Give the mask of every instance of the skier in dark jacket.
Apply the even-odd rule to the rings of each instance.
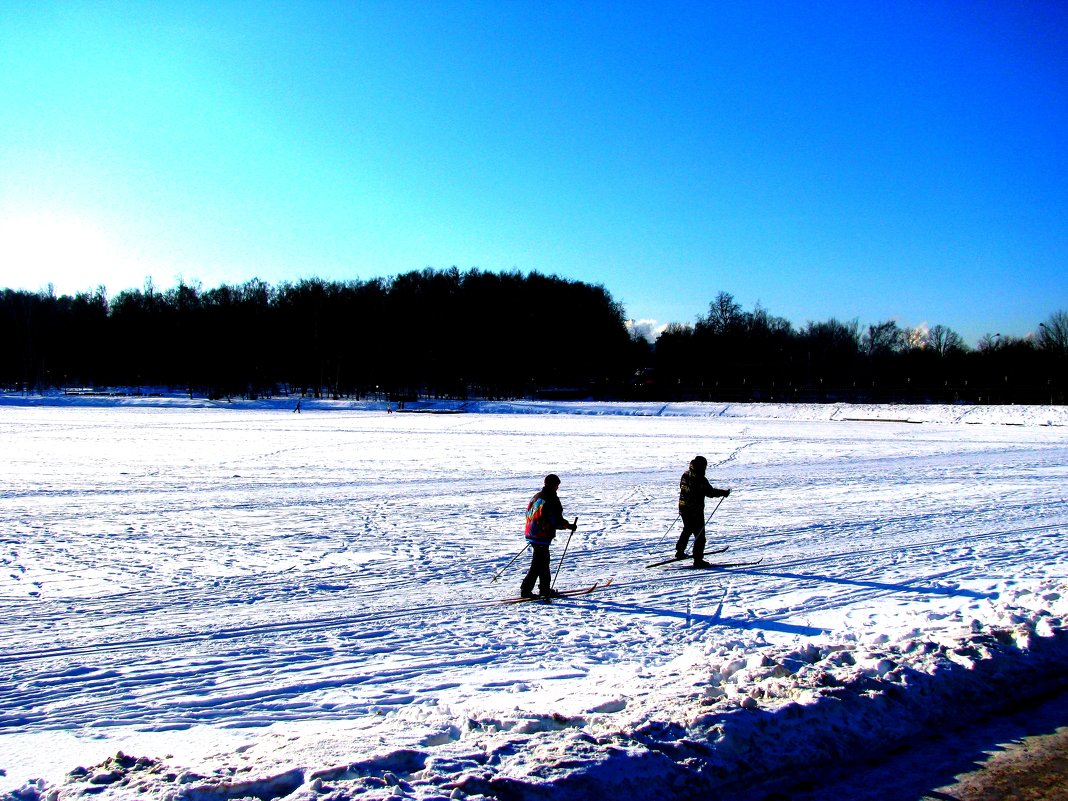
[[[694,535],[693,562],[695,567],[708,567],[709,563],[704,560],[705,534],[704,501],[705,497],[728,497],[731,489],[718,489],[712,486],[705,476],[708,461],[702,456],[697,456],[690,464],[688,470],[682,476],[680,481],[679,514],[683,523],[683,528],[676,544],[676,558],[680,560],[686,558],[686,549],[690,536]]]
[[[535,580],[539,585],[539,595],[547,599],[560,594],[551,588],[550,556],[549,548],[551,541],[555,538],[557,529],[568,529],[573,532],[577,527],[575,523],[569,523],[564,519],[562,505],[556,492],[561,482],[556,474],[550,474],[544,478],[543,488],[531,498],[526,511],[525,537],[532,549],[532,557],[530,567],[521,585],[521,596],[525,598],[536,597],[533,591]]]

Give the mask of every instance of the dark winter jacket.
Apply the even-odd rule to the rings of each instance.
[[[705,476],[703,467],[691,462],[689,470],[681,475],[680,486],[679,509],[680,513],[703,513],[705,497],[724,497],[728,494],[728,490],[721,490],[712,486]]]
[[[525,538],[529,543],[545,545],[549,544],[555,536],[557,528],[564,528],[569,525],[564,518],[562,505],[555,491],[549,488],[544,488],[533,496],[528,505],[526,512]]]

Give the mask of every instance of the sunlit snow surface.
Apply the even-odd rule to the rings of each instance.
[[[1068,512],[1068,414],[1060,407],[896,407],[679,404],[423,404],[390,415],[383,404],[306,401],[298,415],[291,400],[234,403],[162,399],[39,398],[0,397],[0,798],[386,798],[643,798],[732,797],[830,762],[841,766],[978,711],[1055,686],[1068,651],[1065,534]],[[565,589],[612,579],[609,589],[548,605],[497,603],[517,594],[527,554],[491,581],[522,548],[523,509],[547,472],[560,474],[565,515],[579,518],[557,581]],[[758,565],[711,571],[643,566],[673,552],[679,475],[697,453],[707,456],[712,483],[733,489],[709,523],[709,546],[730,545],[722,561],[764,560]],[[554,571],[568,537],[565,531],[553,548]]]

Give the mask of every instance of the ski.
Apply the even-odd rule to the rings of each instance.
[[[589,594],[597,590],[607,588],[612,582],[612,578],[602,582],[596,582],[590,586],[576,589],[566,590],[559,591],[559,597],[575,597]],[[501,601],[502,604],[515,604],[532,601],[545,601],[546,599],[539,595],[531,597],[510,598]]]
[[[660,566],[687,559],[691,559],[692,555],[687,554],[682,557],[673,557],[652,563],[645,566],[647,568],[651,568]],[[723,547],[704,552],[708,555],[713,555],[723,553],[728,550],[729,546],[723,546]]]
[[[757,559],[752,561],[724,562],[711,563],[706,567],[699,567],[692,565],[683,565],[678,569],[704,570],[724,568],[751,566],[762,563],[762,559]]]

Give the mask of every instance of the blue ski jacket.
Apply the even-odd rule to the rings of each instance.
[[[525,539],[532,544],[548,545],[555,538],[557,529],[564,528],[569,525],[564,518],[562,505],[556,493],[549,489],[544,488],[533,496],[528,505],[526,512]]]

